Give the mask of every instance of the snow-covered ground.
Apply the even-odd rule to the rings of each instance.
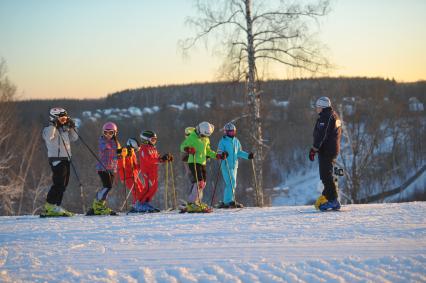
[[[313,213],[301,213],[297,210],[312,211],[310,206],[288,206],[261,208],[249,208],[238,211],[232,210],[217,210],[210,214],[179,214],[175,212],[112,217],[77,217],[41,219],[34,216],[12,217],[0,217],[0,282],[212,282],[426,282],[426,202],[396,204],[349,205],[341,212]]]

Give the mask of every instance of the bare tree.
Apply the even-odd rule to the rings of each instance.
[[[10,173],[11,163],[14,157],[13,149],[12,151],[13,144],[10,140],[12,133],[13,126],[12,122],[14,113],[11,104],[16,92],[16,88],[9,80],[6,75],[7,70],[5,60],[0,58],[0,132],[2,133],[0,136],[0,212],[3,214],[11,214],[13,211],[13,202],[19,195],[19,191],[14,190],[14,180]]]
[[[257,206],[263,206],[263,172],[262,165],[264,158],[263,150],[264,144],[261,117],[261,95],[258,71],[266,71],[269,65],[276,63],[285,67],[295,68],[309,72],[316,72],[321,68],[328,66],[328,62],[320,53],[321,48],[314,40],[311,31],[313,22],[317,23],[318,18],[328,13],[329,1],[315,0],[314,4],[297,2],[291,3],[283,1],[225,0],[210,1],[206,0],[198,0],[195,7],[201,16],[188,19],[189,23],[196,27],[199,31],[196,35],[181,42],[182,50],[187,51],[201,39],[207,39],[212,33],[219,37],[219,45],[224,48],[225,56],[223,71],[228,77],[236,81],[246,80],[246,90],[248,98],[248,109],[251,119],[251,130],[255,155],[255,175],[257,175]]]

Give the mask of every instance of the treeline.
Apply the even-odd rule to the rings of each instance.
[[[409,112],[409,97],[417,97],[420,103],[426,104],[426,82],[403,83],[377,78],[321,78],[316,79],[283,80],[260,82],[266,158],[264,162],[266,203],[269,201],[270,189],[280,184],[294,173],[312,170],[314,166],[307,159],[307,152],[312,142],[312,129],[316,116],[311,106],[318,96],[329,96],[344,120],[346,133],[340,165],[348,172],[341,189],[347,202],[357,202],[378,190],[392,189],[396,180],[402,182],[426,162],[425,132],[425,112]],[[82,111],[93,111],[97,109],[159,106],[160,111],[142,116],[115,120],[119,127],[119,138],[123,144],[128,137],[138,137],[140,132],[148,129],[156,131],[159,137],[158,147],[161,153],[170,152],[175,155],[174,174],[178,197],[185,200],[189,187],[184,165],[180,160],[179,145],[183,138],[183,129],[205,120],[214,124],[217,128],[211,139],[214,150],[222,133],[221,128],[226,122],[234,120],[237,127],[238,136],[245,150],[251,151],[248,113],[244,83],[213,83],[180,85],[124,90],[101,99],[81,100],[33,100],[10,103],[8,109],[13,109],[13,126],[10,130],[7,142],[7,150],[14,153],[8,162],[9,168],[5,171],[15,183],[9,182],[9,190],[1,193],[1,214],[21,214],[36,213],[44,201],[50,182],[50,171],[41,134],[42,127],[47,125],[49,108],[56,106],[66,107],[72,117],[80,118],[83,123],[79,133],[92,150],[97,150],[97,140],[101,132],[101,126],[109,118],[89,119],[82,116]],[[88,206],[100,184],[95,169],[96,161],[82,142],[78,141],[72,148],[74,162],[79,180],[72,174],[70,186],[65,194],[64,207],[80,213],[84,205]],[[240,161],[238,181],[237,199],[247,205],[253,205],[254,192],[248,188],[253,187],[251,162]],[[218,163],[210,160],[208,167],[208,184],[206,190],[206,198],[210,198],[216,180]],[[110,199],[111,205],[117,209],[122,205],[126,195],[122,184],[116,184]],[[160,173],[160,188],[155,199],[156,206],[163,207],[165,176],[164,167]],[[199,107],[180,110],[169,105],[180,105],[190,101]],[[220,177],[216,196],[221,196],[223,185]],[[84,188],[84,201],[80,196],[79,182]]]

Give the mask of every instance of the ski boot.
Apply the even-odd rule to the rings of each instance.
[[[320,206],[328,202],[328,201],[325,196],[321,195],[320,195],[316,201],[314,205],[315,209],[320,210]]]
[[[207,204],[203,203],[198,204],[196,203],[187,203],[185,207],[182,210],[181,208],[181,212],[196,213],[207,213],[212,212],[212,210]]]
[[[338,199],[336,199],[332,201],[327,201],[327,202],[319,206],[319,210],[321,211],[325,211],[330,210],[330,209],[335,211],[340,210],[341,206],[340,201],[339,203]]]
[[[226,204],[222,201],[218,203],[215,207],[221,209],[225,209],[229,208],[229,204]]]
[[[146,202],[143,204],[146,208],[147,212],[152,213],[160,212],[160,209],[154,207],[148,202]]]
[[[244,206],[242,204],[235,201],[231,201],[228,206],[230,208],[243,208]]]
[[[142,213],[146,212],[144,207],[142,203],[140,201],[136,201],[132,206],[128,213]]]
[[[46,203],[44,206],[44,212],[40,214],[40,217],[69,217],[74,215],[75,214],[66,210],[60,206],[54,205],[56,204],[51,204],[46,202]]]
[[[95,199],[93,202],[92,206],[86,214],[86,215],[90,216],[91,215],[117,215],[117,213],[110,208],[109,209],[106,205],[106,201],[104,200],[99,200]]]

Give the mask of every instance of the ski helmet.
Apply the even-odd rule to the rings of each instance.
[[[144,131],[139,135],[144,142],[152,144],[155,144],[157,140],[157,136],[155,132],[148,130]]]
[[[315,104],[316,107],[322,108],[326,108],[331,107],[331,102],[329,98],[324,96],[325,97],[322,97],[318,98],[318,99]]]
[[[138,141],[134,138],[129,138],[126,143],[126,146],[129,147],[133,148],[136,151],[138,151],[139,147],[140,146]]]
[[[209,136],[213,133],[214,129],[214,125],[213,125],[208,122],[204,121],[205,122],[201,122],[196,128],[197,133],[202,136],[208,137]]]
[[[108,131],[114,131],[114,135],[118,132],[118,128],[116,124],[112,122],[108,122],[104,124],[102,128],[103,132]]]
[[[232,123],[231,122],[227,123],[224,127],[224,133],[227,135],[232,137],[236,135],[236,126]]]
[[[49,114],[49,118],[52,122],[56,120],[60,117],[64,117],[68,116],[67,112],[64,108],[56,107],[51,109],[50,108]]]
[[[185,136],[189,136],[195,129],[194,127],[189,127],[185,128]]]

